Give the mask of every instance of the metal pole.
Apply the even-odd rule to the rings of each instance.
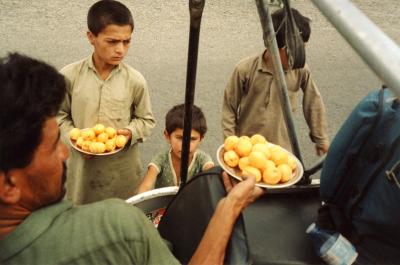
[[[288,93],[287,87],[284,74],[282,67],[278,48],[275,36],[275,34],[269,9],[266,3],[262,0],[256,0],[256,3],[262,27],[263,31],[263,35],[265,47],[267,48],[267,52],[269,52],[273,67],[274,71],[274,75],[276,84],[280,91],[281,101],[281,105],[288,133],[290,139],[293,152],[303,165],[303,162],[297,137],[296,131],[291,113],[292,113]]]
[[[190,26],[188,56],[186,84],[185,99],[185,111],[184,124],[182,148],[180,173],[181,187],[185,185],[187,178],[188,165],[189,159],[192,122],[192,112],[194,99],[197,65],[198,49],[200,29],[201,19],[205,1],[203,0],[189,0]]]
[[[338,31],[369,66],[385,83],[390,88],[395,92],[397,96],[400,96],[400,49],[398,45],[383,32],[364,14],[353,4],[347,0],[311,0],[314,4],[321,12],[333,25]]]

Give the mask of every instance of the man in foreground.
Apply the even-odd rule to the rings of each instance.
[[[65,193],[64,187],[66,172],[65,162],[68,157],[68,149],[60,139],[60,132],[55,118],[65,94],[64,78],[54,68],[44,63],[15,53],[0,61],[0,251],[0,264],[175,264],[179,263],[171,253],[157,231],[141,211],[119,199],[110,199],[74,208],[71,202],[61,200]],[[222,264],[224,260],[225,250],[235,222],[243,209],[262,194],[262,190],[255,187],[255,178],[249,178],[233,187],[225,173],[224,181],[229,194],[220,201],[200,244],[189,264]]]

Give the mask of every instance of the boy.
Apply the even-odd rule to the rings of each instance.
[[[57,117],[64,139],[73,127],[83,128],[92,127],[98,123],[117,128],[117,133],[127,136],[130,141],[122,152],[108,156],[87,157],[73,149],[68,164],[67,198],[71,200],[76,204],[84,204],[112,197],[118,197],[124,199],[131,197],[135,192],[140,180],[141,170],[141,163],[138,151],[138,143],[143,142],[150,134],[155,125],[155,121],[152,113],[147,84],[143,76],[137,71],[122,61],[128,51],[134,26],[132,15],[128,8],[118,1],[97,1],[89,10],[87,19],[88,27],[87,38],[94,48],[93,54],[87,58],[64,67],[60,72],[65,76],[67,84],[67,93]]]
[[[222,111],[222,122],[223,134],[225,138],[231,135],[252,135],[258,133],[263,135],[269,141],[282,146],[291,151],[290,139],[287,132],[281,107],[279,87],[275,85],[273,70],[269,51],[265,50],[262,54],[245,59],[238,63],[225,90]],[[289,69],[285,47],[285,32],[282,23],[286,23],[284,9],[279,9],[272,14],[272,20],[276,34],[276,38],[285,75],[292,110],[295,111],[298,92],[303,90],[303,108],[304,116],[310,130],[310,138],[316,145],[317,154],[321,155],[327,152],[329,144],[327,130],[325,108],[319,91],[311,77],[311,73],[307,64],[302,69]],[[310,20],[298,11],[292,8],[293,15],[304,42],[308,41],[311,33]]]
[[[138,193],[144,192],[156,188],[171,186],[179,186],[180,180],[181,152],[183,135],[184,119],[184,104],[173,106],[173,108],[166,114],[166,124],[164,132],[165,139],[166,139],[170,146],[169,150],[161,152],[154,157],[148,166],[148,170],[139,187]],[[203,139],[207,130],[206,120],[201,109],[194,105],[192,115],[192,124],[191,139],[189,157],[188,180],[201,171],[206,170],[214,166],[214,164],[210,156],[201,150],[197,149],[200,143]]]

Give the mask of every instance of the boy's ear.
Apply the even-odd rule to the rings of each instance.
[[[163,134],[164,132],[164,137],[168,142],[170,138],[170,136],[166,129],[165,128]]]
[[[94,43],[94,38],[95,38],[94,34],[90,31],[88,29],[87,33],[87,37],[89,41],[93,46]]]
[[[0,171],[0,202],[11,205],[15,204],[20,200],[21,194],[21,190],[15,185],[14,184],[13,177],[11,176],[6,176],[7,173],[3,172],[5,171]]]

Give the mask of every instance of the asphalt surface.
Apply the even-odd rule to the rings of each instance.
[[[146,164],[161,147],[167,148],[162,132],[164,128],[164,116],[169,108],[184,101],[189,30],[188,1],[179,0],[171,1],[156,0],[152,1],[132,1],[123,1],[131,9],[135,22],[135,28],[132,45],[125,61],[141,72],[148,81],[154,113],[157,120],[157,126],[149,140],[141,145],[143,162]],[[222,140],[220,121],[220,113],[223,91],[235,64],[241,59],[247,56],[260,53],[264,47],[260,23],[255,2],[248,0],[206,0],[202,21],[198,59],[195,104],[201,107],[206,114],[209,130],[201,147],[215,158],[215,153]],[[91,53],[92,49],[86,38],[86,12],[94,1],[80,0],[36,0],[32,1],[16,0],[0,0],[0,57],[14,51],[44,60],[58,68],[87,56]],[[367,66],[309,0],[291,0],[293,6],[312,19],[312,32],[310,41],[307,45],[307,59],[316,82],[324,98],[327,108],[330,136],[333,137],[344,120],[357,102],[369,91],[380,86],[382,82]],[[400,43],[400,22],[398,18],[400,6],[397,0],[358,0],[353,2],[373,21],[398,44]],[[308,131],[299,108],[295,122],[302,152],[306,166],[312,165],[318,159],[308,136]]]

